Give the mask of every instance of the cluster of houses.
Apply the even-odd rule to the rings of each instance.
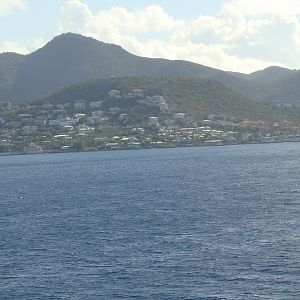
[[[196,119],[175,108],[170,108],[163,95],[146,95],[142,89],[133,89],[132,91],[124,93],[118,90],[109,90],[106,99],[94,101],[75,101],[55,104],[47,103],[24,104],[0,103],[0,153],[31,153],[113,149],[133,149],[149,147],[163,147],[209,145],[218,145],[257,142],[270,142],[294,140],[300,140],[300,129],[292,126],[289,122],[285,121],[270,124],[263,121],[245,120],[237,118],[232,118],[215,114],[209,114],[206,119]],[[116,106],[117,100],[126,101],[126,99],[136,101],[136,105],[143,105],[150,108],[145,110],[151,112],[151,107],[157,107],[155,115],[145,113],[136,118],[131,113],[132,107]],[[109,101],[114,98],[116,101]],[[108,105],[112,102],[115,105]]]

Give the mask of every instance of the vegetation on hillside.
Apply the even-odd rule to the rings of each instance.
[[[210,79],[163,78],[139,77],[115,77],[107,79],[90,80],[82,83],[75,84],[60,90],[48,96],[38,100],[39,101],[54,103],[74,102],[79,100],[94,101],[104,100],[108,99],[108,92],[115,89],[125,93],[135,89],[141,89],[146,90],[147,95],[152,96],[158,94],[164,96],[170,108],[173,112],[178,112],[183,111],[196,118],[204,118],[210,113],[225,115],[230,117],[245,118],[256,120],[276,121],[286,119],[296,123],[300,123],[300,110],[295,108],[276,108],[269,104],[264,104],[250,100],[243,96],[228,88],[216,80]]]

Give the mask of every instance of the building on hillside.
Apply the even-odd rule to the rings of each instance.
[[[120,109],[119,107],[111,107],[110,109],[109,107],[109,112],[113,114],[116,113],[117,113],[121,110]]]
[[[173,116],[177,119],[181,119],[185,118],[186,114],[185,116],[185,113],[180,112],[178,113],[177,113]]]
[[[37,116],[37,117],[34,123],[36,125],[39,127],[46,127],[47,123],[47,118],[46,118],[42,116]]]
[[[89,105],[90,109],[94,109],[98,108],[102,106],[102,101],[99,101],[95,102],[90,102]]]
[[[118,90],[110,90],[108,93],[109,96],[115,98],[121,97],[120,96],[120,91]]]
[[[92,111],[91,113],[92,117],[98,116],[102,116],[103,115],[103,111],[101,110],[97,110],[99,111]]]
[[[128,114],[127,113],[123,113],[119,115],[119,119],[122,121],[127,121],[128,119]]]
[[[149,125],[154,126],[159,126],[160,125],[158,119],[158,117],[151,116],[153,117],[149,117]]]
[[[24,150],[23,148],[24,152],[29,153],[39,153],[43,152],[43,148],[35,143],[33,142],[29,143],[25,148],[24,146]]]
[[[133,91],[133,95],[136,97],[144,97],[144,91],[141,89],[134,89]]]
[[[23,126],[22,129],[23,133],[27,135],[35,134],[37,131],[37,126],[29,125],[31,126]]]
[[[74,108],[75,110],[84,111],[86,108],[86,102],[84,101],[75,101],[74,104]]]
[[[3,118],[0,117],[0,126],[4,125],[6,122]]]

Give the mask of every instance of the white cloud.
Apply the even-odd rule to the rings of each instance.
[[[21,45],[15,42],[11,41],[5,41],[0,47],[0,53],[5,52],[13,52],[21,54],[25,54],[29,52],[27,48],[23,45]]]
[[[292,16],[296,14],[300,14],[300,5],[299,0],[230,0],[225,4],[223,9],[225,9],[229,6],[233,6],[237,8],[242,14],[254,17],[263,16],[275,15],[280,16]]]
[[[26,6],[25,0],[0,0],[0,16],[3,15],[7,15],[16,11],[23,10],[27,7]]]
[[[88,30],[89,24],[93,16],[88,6],[88,5],[85,4],[78,0],[68,0],[70,1],[66,1],[66,3],[61,6],[60,11],[60,16],[59,20],[58,27],[60,31],[63,31],[67,29],[68,31],[77,32],[79,28],[81,32],[85,32]]]
[[[37,39],[33,41],[29,41],[25,43],[20,43],[12,41],[6,41],[1,45],[0,46],[0,53],[5,52],[13,52],[21,54],[26,54],[30,53],[35,50],[42,47],[46,42],[42,39]]]
[[[300,43],[299,32],[300,24],[297,14],[300,9],[296,4],[297,0],[286,0],[284,6],[281,0],[267,0],[263,1],[257,0],[227,0],[217,16],[200,16],[193,20],[183,20],[170,16],[159,5],[151,5],[139,10],[131,11],[119,6],[93,13],[88,5],[79,0],[69,0],[60,9],[59,32],[71,31],[94,37],[103,41],[118,44],[134,54],[153,57],[162,57],[172,59],[184,59],[218,68],[243,72],[248,72],[274,65],[279,65],[291,67],[297,61],[293,58],[298,54],[298,50],[292,51],[287,56],[287,49],[293,48]],[[282,28],[282,34],[277,34],[278,26]],[[283,39],[279,48],[278,44],[279,36]]]
[[[187,20],[176,18],[170,15],[159,5],[150,5],[141,9],[130,11],[124,7],[114,6],[108,9],[95,12],[82,0],[66,0],[60,8],[56,34],[64,32],[74,32],[93,37],[102,41],[117,44],[136,55],[174,59],[182,59],[226,70],[232,70],[242,72],[250,72],[273,65],[277,65],[295,68],[299,67],[298,60],[300,53],[300,9],[299,0],[227,0],[216,16],[200,16],[194,19]],[[30,45],[26,46],[28,52]],[[8,43],[5,48],[10,48]]]

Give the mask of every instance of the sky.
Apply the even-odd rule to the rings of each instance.
[[[0,52],[14,52],[27,54],[41,47],[58,34],[69,32],[79,33],[109,43],[118,44],[128,51],[137,55],[149,57],[161,57],[171,59],[182,59],[225,70],[248,73],[274,65],[295,69],[300,69],[300,0],[143,0],[0,0]]]

